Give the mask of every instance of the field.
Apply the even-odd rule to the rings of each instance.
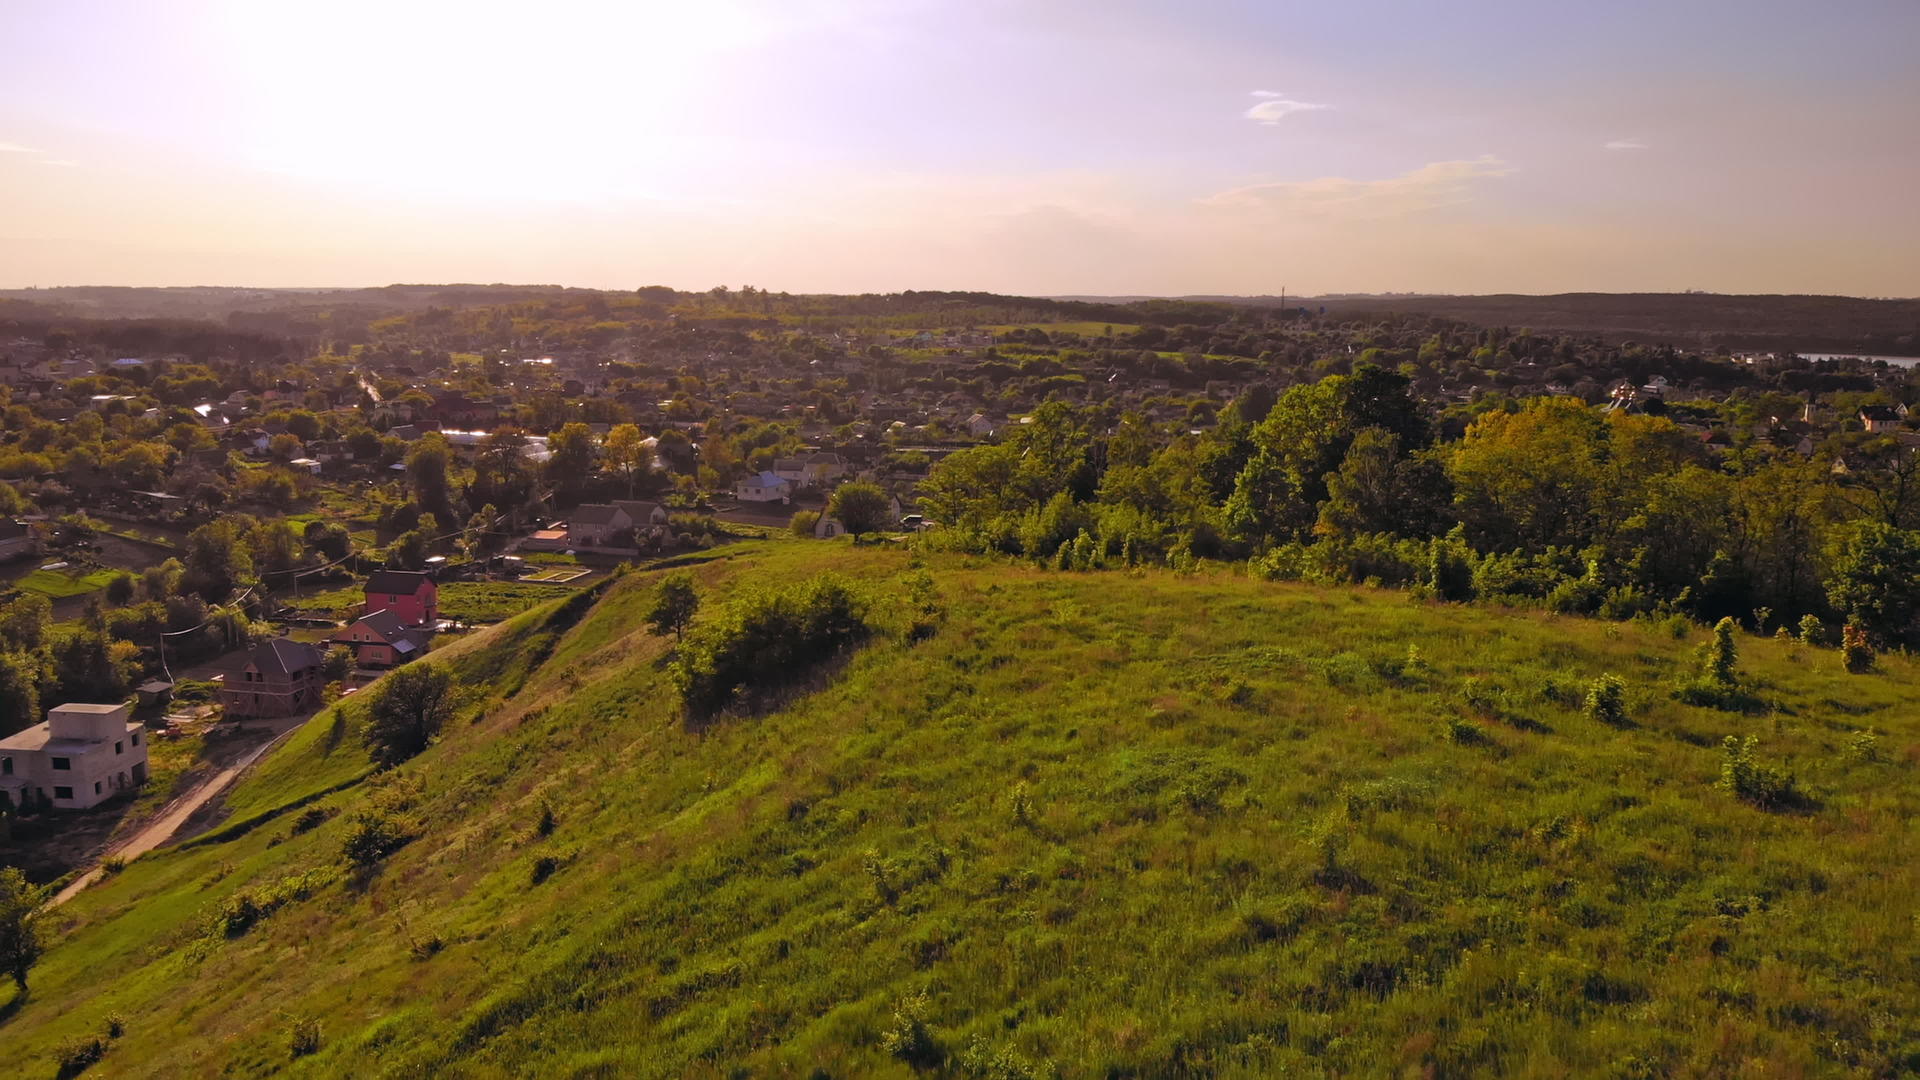
[[[573,590],[559,583],[535,583],[530,580],[515,582],[452,582],[442,586],[439,592],[440,609],[444,617],[467,623],[488,623],[497,622],[564,595]]]
[[[358,736],[362,702],[316,717],[234,792],[229,829],[143,859],[65,906],[25,1001],[0,1008],[0,1035],[31,1074],[51,1074],[57,1045],[125,1016],[101,1075],[1118,1077],[1515,1074],[1549,1076],[1894,1075],[1920,1066],[1920,970],[1913,933],[1920,740],[1907,658],[1849,676],[1832,650],[1739,636],[1745,712],[1684,705],[1670,691],[1693,674],[1704,630],[1419,603],[1400,593],[1260,583],[1221,574],[1049,574],[982,559],[926,557],[942,616],[930,636],[885,631],[770,713],[689,729],[661,663],[672,645],[643,628],[659,574],[634,572],[570,596],[434,652],[477,700],[427,753],[390,774],[371,774]],[[771,542],[730,545],[692,563],[708,621],[730,595],[835,571],[865,589],[886,626],[904,606],[914,568],[898,546]],[[1725,735],[1755,736],[1760,760],[1794,772],[1798,795],[1767,811],[1719,787]],[[341,869],[342,836],[368,806],[390,806],[418,835],[368,874]],[[1586,689],[1608,672],[1625,680],[1625,716],[1609,722],[1582,708]],[[309,1021],[320,1031],[313,1053],[292,1057],[289,1034]],[[266,914],[212,921],[270,896]]]
[[[12,586],[23,591],[38,593],[53,599],[58,599],[78,596],[102,589],[122,571],[110,569],[86,569],[81,566],[56,570],[36,569],[15,580]]]

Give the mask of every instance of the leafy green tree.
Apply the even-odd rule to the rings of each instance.
[[[677,641],[682,639],[701,603],[691,573],[681,572],[668,576],[662,583],[654,604],[646,617],[654,634],[661,636],[672,633]]]
[[[830,499],[826,512],[828,516],[838,519],[847,531],[858,541],[862,534],[880,531],[889,523],[890,507],[888,496],[879,486],[870,483],[854,482],[841,485]]]
[[[1827,585],[1829,602],[1851,623],[1861,628],[1875,645],[1913,647],[1920,644],[1920,532],[1898,528],[1883,521],[1873,520],[1859,522],[1844,535]]]
[[[0,608],[0,648],[24,651],[37,650],[47,643],[52,625],[50,600],[46,596],[36,593],[24,593]]]
[[[450,676],[444,668],[422,661],[400,668],[382,679],[368,713],[368,725],[365,738],[372,758],[379,765],[390,767],[405,761],[426,749],[457,708],[457,696]]]
[[[444,520],[453,520],[449,468],[452,453],[444,437],[436,432],[425,434],[406,453],[406,475],[416,503],[423,511],[432,513]]]
[[[1481,551],[1538,551],[1554,546],[1580,546],[1590,534],[1594,498],[1599,486],[1604,427],[1601,418],[1581,401],[1569,398],[1546,398],[1531,402],[1518,413],[1490,412],[1471,425],[1453,453],[1449,467],[1456,489],[1456,506],[1473,542]]]
[[[543,468],[548,481],[554,488],[562,506],[578,504],[586,483],[597,469],[596,450],[589,425],[579,422],[568,422],[549,436],[550,456]]]
[[[24,994],[28,988],[28,974],[43,953],[39,923],[43,891],[29,882],[23,871],[16,867],[0,868],[0,965],[14,980],[19,993]]]

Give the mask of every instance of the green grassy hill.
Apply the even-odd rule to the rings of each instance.
[[[16,1074],[53,1075],[61,1043],[124,1022],[95,1071],[102,1075],[207,1076],[1259,1076],[1280,1073],[1594,1076],[1891,1075],[1920,1068],[1915,767],[1920,741],[1909,660],[1848,676],[1833,651],[1741,637],[1741,669],[1758,709],[1726,713],[1673,700],[1705,632],[1416,603],[1401,593],[1268,584],[1222,575],[1040,573],[984,560],[926,557],[946,615],[930,638],[884,633],[779,711],[690,730],[678,711],[662,641],[643,628],[658,576],[635,574],[519,617],[438,657],[485,700],[421,757],[386,775],[370,771],[354,717],[320,716],[235,792],[225,829],[137,862],[57,911],[53,946],[0,1029]],[[731,592],[834,570],[870,592],[883,622],[902,606],[911,557],[900,548],[776,542],[723,548],[695,569],[709,618]],[[1745,735],[1797,776],[1804,803],[1770,813],[1717,788],[1725,735]],[[342,838],[370,806],[418,832],[367,877],[343,869]],[[1582,715],[1584,689],[1603,672],[1626,679],[1629,721],[1616,727]],[[289,1034],[318,1027],[318,1049],[295,1058]]]

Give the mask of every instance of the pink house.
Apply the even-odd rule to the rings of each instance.
[[[372,574],[365,587],[365,601],[363,616],[382,611],[393,611],[405,626],[433,625],[438,623],[437,586],[424,572],[392,570],[380,570]]]

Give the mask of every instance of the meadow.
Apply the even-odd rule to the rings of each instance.
[[[690,726],[678,706],[665,639],[645,628],[660,573],[627,573],[436,651],[471,697],[437,745],[396,770],[374,773],[360,743],[362,701],[317,716],[232,793],[226,828],[140,859],[56,912],[52,945],[24,999],[0,1006],[0,1038],[36,1073],[53,1073],[61,1045],[123,1019],[101,1075],[1167,1077],[1401,1073],[1619,1076],[1892,1075],[1920,1068],[1920,973],[1914,940],[1920,722],[1911,706],[1914,663],[1885,655],[1871,674],[1847,674],[1834,650],[1739,634],[1740,713],[1679,701],[1707,631],[1678,621],[1621,623],[1412,600],[1406,593],[1253,581],[1226,571],[1060,573],[885,544],[733,544],[689,561],[709,624],[729,597],[831,571],[866,592],[876,634],[768,712]],[[1761,761],[1793,772],[1796,799],[1765,810],[1721,787],[1725,736],[1754,736]],[[342,863],[342,845],[367,813],[388,815],[408,838],[367,870]],[[940,610],[927,633],[895,630],[922,565]],[[1624,681],[1624,716],[1592,713],[1586,693],[1609,673]]]

